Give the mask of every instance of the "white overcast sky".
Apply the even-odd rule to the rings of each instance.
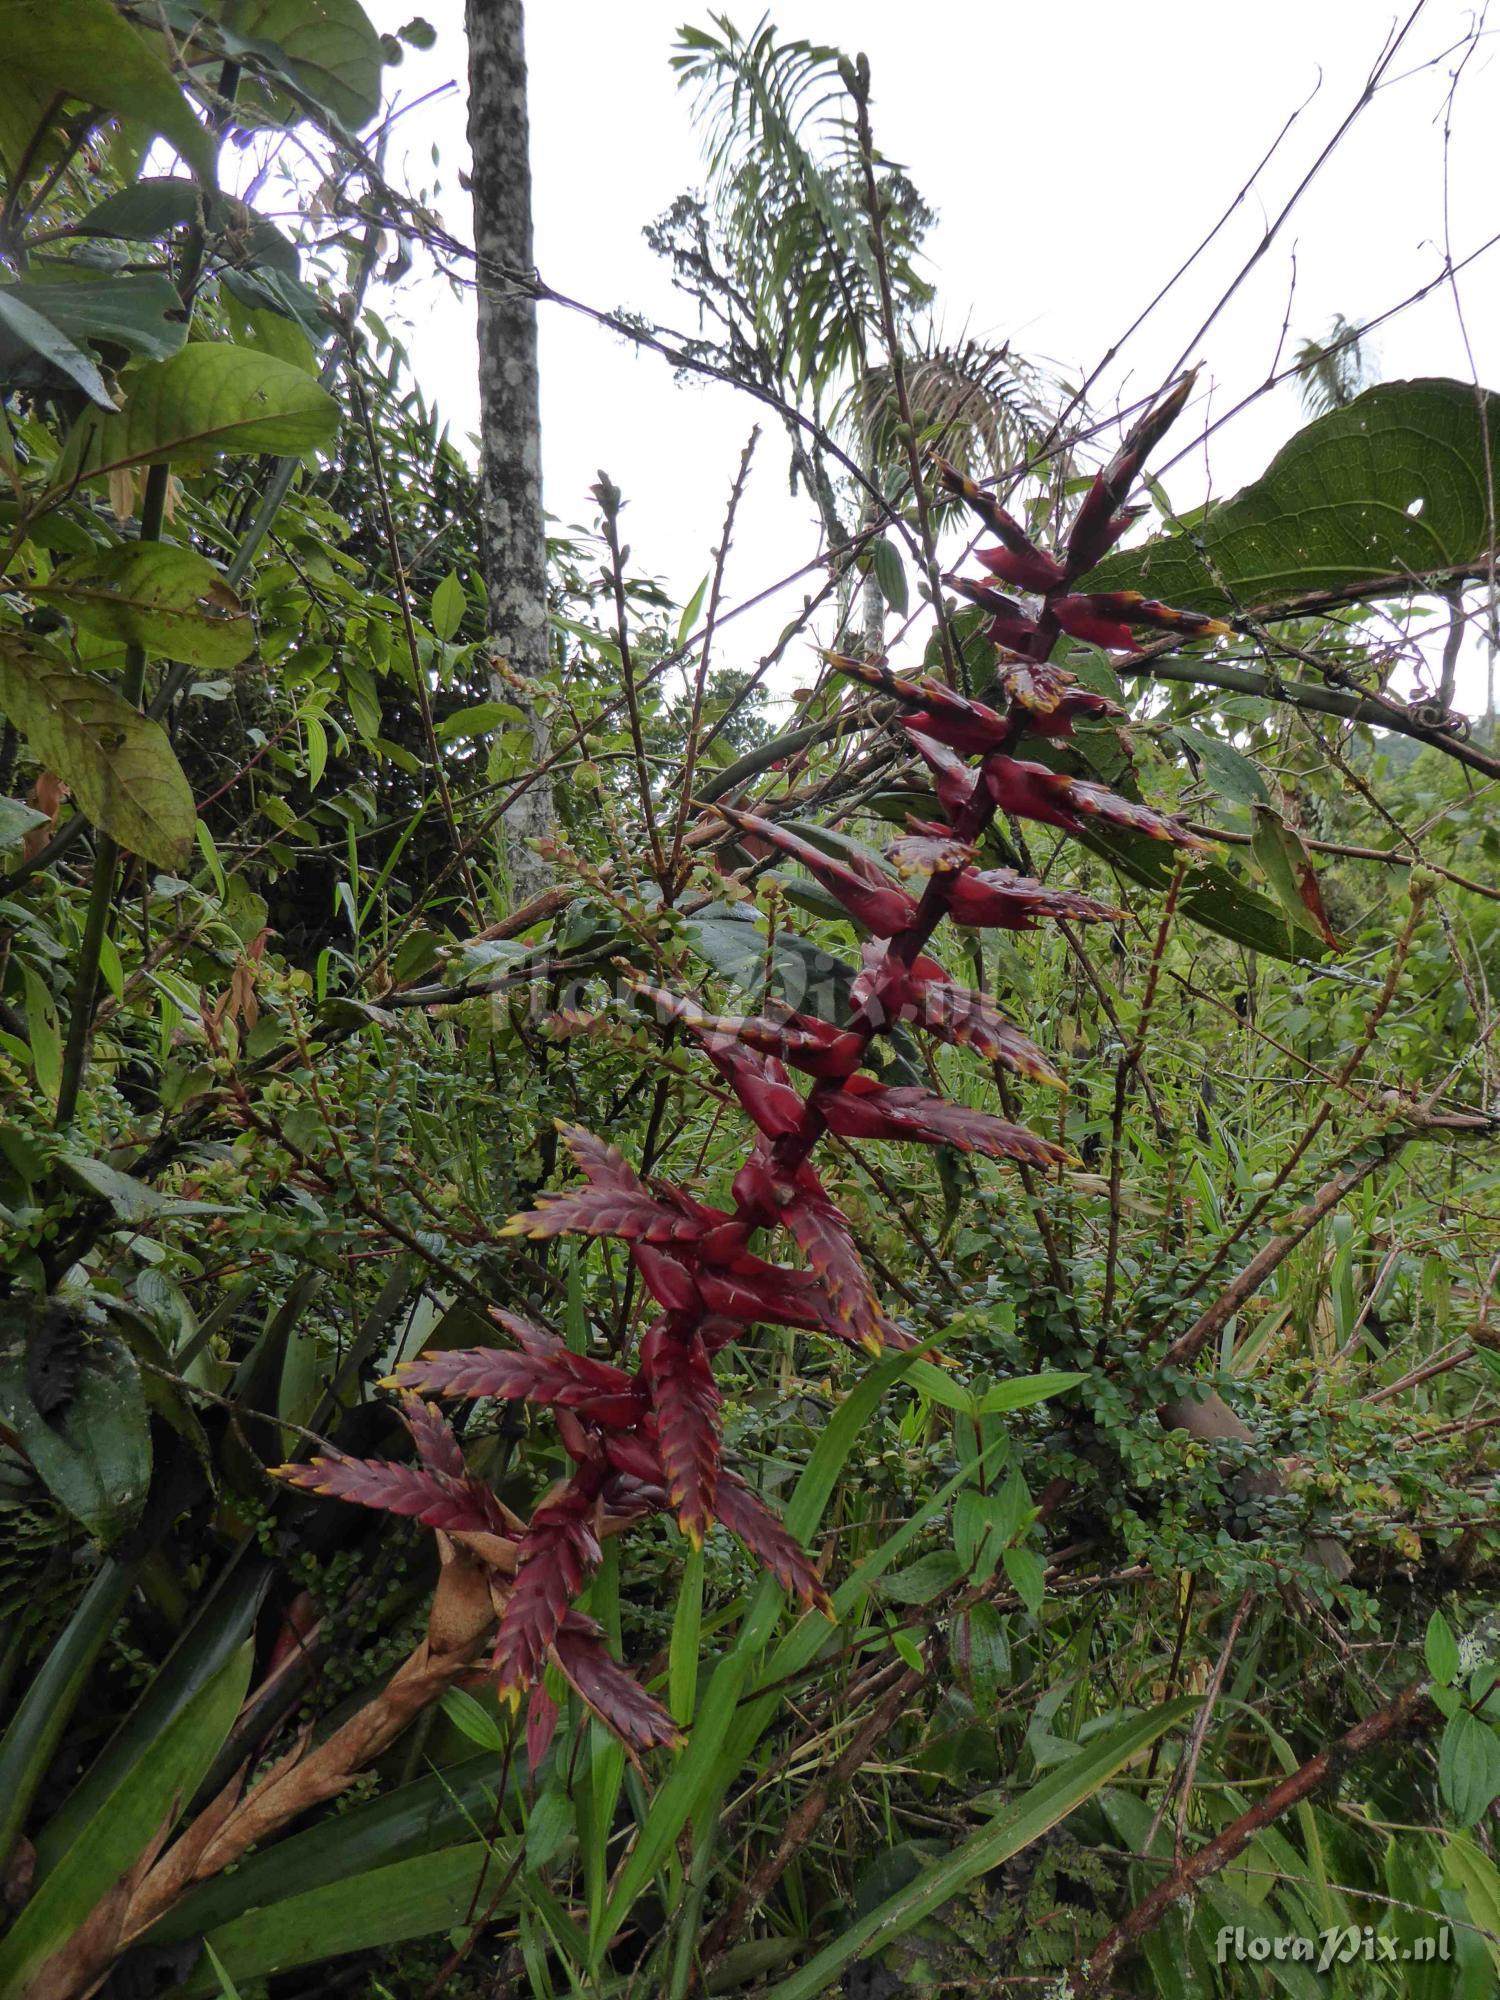
[[[926,0],[787,0],[772,12],[781,32],[867,52],[872,66],[877,144],[906,167],[939,218],[927,249],[947,331],[1006,341],[1073,374],[1092,367],[1226,208],[1287,118],[1310,98],[1275,160],[1209,252],[1106,371],[1094,394],[1101,410],[1156,387],[1355,102],[1389,31],[1407,17],[1374,0]],[[544,306],[540,345],[546,506],[563,523],[592,520],[588,489],[602,466],[629,496],[628,532],[636,563],[687,596],[707,569],[738,453],[758,417],[764,432],[727,579],[731,600],[746,597],[808,558],[817,544],[808,508],[788,498],[785,440],[753,403],[715,385],[679,386],[667,365],[573,315]],[[702,182],[697,136],[668,61],[679,24],[711,12],[679,0],[529,0],[527,24],[537,267],[553,287],[601,307],[625,307],[682,327],[690,313],[640,233],[679,193]],[[1190,357],[1205,363],[1195,421],[1227,408],[1267,376],[1290,304],[1290,339],[1323,332],[1335,312],[1363,321],[1431,281],[1444,266],[1444,101],[1475,10],[1454,0],[1428,0],[1378,93],[1254,272]],[[436,47],[387,72],[388,88],[407,101],[452,78],[459,88],[398,122],[387,164],[391,177],[428,191],[451,231],[468,241],[462,0],[366,0],[378,28],[395,31],[417,10],[438,30]],[[1383,379],[1445,374],[1500,387],[1500,246],[1457,279],[1474,358],[1472,369],[1447,283],[1373,336]],[[1500,230],[1500,31],[1473,52],[1457,91],[1448,164],[1448,226],[1455,260]],[[476,426],[471,302],[420,270],[399,295],[373,301],[407,332],[415,369],[459,441]],[[1289,384],[1263,398],[1169,476],[1173,503],[1183,508],[1252,479],[1303,419]],[[725,631],[721,662],[749,666],[795,608],[797,594]],[[717,0],[744,31],[760,18],[759,0]],[[1461,685],[1469,706],[1483,695],[1477,648]],[[790,663],[783,687],[809,677],[807,660]]]

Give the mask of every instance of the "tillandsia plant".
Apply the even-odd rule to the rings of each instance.
[[[1056,890],[1011,868],[978,867],[978,843],[999,811],[1077,833],[1091,818],[1191,850],[1205,843],[1168,814],[1015,755],[1025,736],[1067,737],[1076,722],[1121,712],[1046,660],[1059,632],[1128,647],[1131,622],[1212,636],[1226,627],[1123,592],[1101,599],[1069,593],[1129,523],[1123,504],[1144,456],[1184,405],[1191,376],[1138,421],[1083,503],[1062,559],[1043,554],[999,505],[948,466],[940,472],[1003,543],[980,557],[990,572],[1042,596],[1036,618],[980,583],[960,588],[994,613],[1002,707],[972,701],[932,678],[909,683],[880,664],[830,655],[831,665],[900,704],[900,724],[933,773],[940,820],[913,820],[888,851],[889,864],[833,858],[774,821],[729,807],[717,808],[734,831],[797,859],[870,935],[845,1018],[831,1023],[800,1012],[717,1017],[688,999],[636,980],[634,989],[701,1046],[753,1124],[755,1137],[732,1185],[733,1209],[711,1208],[682,1186],[640,1176],[612,1145],[575,1126],[560,1131],[583,1182],[510,1219],[506,1233],[541,1240],[568,1235],[622,1240],[658,1309],[630,1370],[582,1354],[515,1312],[492,1310],[515,1346],[426,1353],[391,1377],[417,1449],[416,1466],[326,1454],[279,1470],[294,1485],[427,1522],[479,1555],[499,1537],[506,1557],[489,1572],[497,1623],[491,1663],[500,1693],[517,1701],[531,1689],[527,1736],[534,1759],[550,1738],[557,1712],[542,1677],[549,1661],[633,1752],[676,1741],[673,1720],[609,1658],[599,1628],[572,1606],[600,1561],[602,1538],[668,1507],[694,1547],[716,1520],[805,1605],[831,1609],[818,1569],[773,1512],[724,1461],[714,1356],[762,1322],[822,1334],[877,1352],[914,1343],[883,1307],[845,1216],[826,1190],[811,1157],[823,1136],[947,1146],[1045,1170],[1067,1162],[1063,1147],[1014,1122],[960,1106],[923,1087],[891,1087],[865,1072],[875,1038],[908,1023],[1027,1078],[1061,1085],[1042,1051],[983,996],[956,984],[923,950],[941,921],[1022,931],[1044,918],[1102,922],[1120,913],[1085,894]],[[524,1528],[466,1468],[457,1438],[428,1397],[522,1400],[551,1409],[574,1472],[541,1500]],[[785,1231],[805,1259],[804,1269],[766,1260],[751,1247],[762,1232]],[[806,1096],[793,1084],[793,1070],[812,1078]]]

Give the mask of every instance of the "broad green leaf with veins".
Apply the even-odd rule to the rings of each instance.
[[[124,408],[103,420],[92,447],[87,477],[96,477],[119,468],[181,459],[201,460],[221,451],[299,455],[329,441],[338,427],[339,411],[336,401],[301,369],[261,353],[223,343],[193,343],[170,360],[145,367],[133,378]]]
[[[211,563],[191,550],[164,543],[140,543],[101,550],[59,564],[47,586],[32,586],[30,595],[52,602],[84,629],[139,644],[149,652],[205,668],[231,668],[241,663],[253,648],[256,634],[248,613]]]
[[[166,868],[181,865],[193,848],[196,816],[192,792],[162,725],[143,716],[113,688],[71,666],[59,653],[15,630],[0,631],[0,712],[19,728],[43,768],[56,772],[69,786],[81,812],[127,850]]]
[[[1429,379],[1382,384],[1303,429],[1277,455],[1263,477],[1203,516],[1190,533],[1169,534],[1111,555],[1078,583],[1080,589],[1094,591],[1136,588],[1175,606],[1223,615],[1227,609],[1278,603],[1303,594],[1473,563],[1491,546],[1496,467],[1500,467],[1500,398],[1457,381]]]

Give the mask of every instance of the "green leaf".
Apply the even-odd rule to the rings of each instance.
[[[1476,561],[1491,545],[1489,494],[1500,472],[1500,398],[1455,380],[1426,379],[1382,384],[1304,428],[1279,452],[1262,478],[1205,514],[1192,533],[1161,536],[1135,549],[1113,553],[1076,586],[1087,591],[1138,588],[1175,606],[1221,613],[1230,607],[1274,604],[1297,595]]]
[[[845,1966],[885,1948],[965,1889],[967,1885],[1035,1842],[1108,1782],[1112,1776],[1194,1709],[1193,1702],[1179,1699],[1098,1734],[1069,1759],[901,1889],[847,1927],[802,1969],[771,1989],[765,2000],[811,2000],[830,1989]]]
[[[45,586],[31,587],[30,596],[55,603],[87,630],[133,642],[151,654],[210,669],[228,669],[240,664],[255,646],[254,627],[245,608],[210,561],[192,551],[160,542],[140,542],[101,550],[60,563]]]
[[[992,1414],[1016,1410],[1053,1398],[1076,1386],[1087,1378],[1083,1373],[1063,1371],[1044,1371],[1033,1375],[1015,1377],[995,1385],[980,1396],[978,1406],[980,1414]]]
[[[670,1642],[668,1672],[668,1706],[674,1720],[684,1727],[691,1723],[695,1706],[700,1659],[700,1642],[704,1573],[704,1556],[701,1548],[691,1549],[686,1559],[678,1588]]]
[[[199,192],[196,181],[182,176],[144,177],[107,198],[69,226],[69,234],[124,240],[149,241],[194,222],[199,215]]]
[[[575,1810],[568,1794],[561,1790],[549,1790],[538,1799],[526,1827],[525,1844],[526,1867],[531,1870],[540,1870],[557,1854],[573,1827]]]
[[[229,0],[220,17],[229,36],[276,65],[293,85],[330,113],[351,134],[368,124],[380,110],[382,61],[379,38],[357,0]]]
[[[1269,795],[1259,772],[1252,761],[1221,739],[1191,725],[1178,725],[1172,733],[1202,765],[1218,793],[1233,804],[1250,805],[1268,802]]]
[[[60,1167],[65,1179],[107,1201],[120,1221],[131,1228],[145,1228],[158,1220],[169,1205],[169,1199],[152,1186],[92,1156],[67,1152],[61,1158]]]
[[[908,610],[909,598],[905,569],[899,552],[892,542],[883,538],[873,542],[871,553],[872,567],[883,598],[892,611],[898,616],[904,616]]]
[[[39,315],[77,346],[110,344],[146,360],[162,360],[176,354],[187,342],[187,326],[177,289],[162,272],[89,272],[81,272],[74,282],[24,283],[0,287],[0,308],[21,306]],[[0,370],[11,367],[13,344],[0,339]]]
[[[0,43],[10,77],[6,114],[0,124],[0,143],[13,173],[31,131],[22,132],[13,95],[19,79],[35,104],[43,109],[57,93],[140,123],[169,140],[211,183],[215,177],[215,145],[157,52],[158,44],[129,25],[109,0],[18,0],[0,0]]]
[[[9,381],[15,378],[15,357],[18,352],[34,353],[67,376],[97,404],[112,412],[116,405],[93,359],[76,345],[56,325],[18,295],[19,287],[0,285],[0,378]]]
[[[913,1605],[927,1604],[957,1583],[964,1574],[964,1565],[952,1550],[941,1550],[927,1555],[883,1580],[879,1588],[885,1596],[898,1603]]]
[[[136,1363],[128,1348],[112,1337],[93,1336],[84,1347],[76,1390],[64,1411],[41,1415],[31,1398],[24,1347],[16,1340],[0,1351],[0,1418],[14,1433],[49,1493],[106,1547],[134,1523],[146,1498],[152,1459],[147,1408]]]
[[[60,1088],[62,1045],[55,1002],[49,988],[33,968],[23,963],[21,970],[26,1012],[27,1037],[36,1084],[46,1104],[55,1108]]]
[[[152,1943],[177,1943],[206,1933],[214,1935],[243,1914],[275,1908],[288,1899],[471,1838],[475,1822],[486,1825],[493,1812],[501,1769],[492,1751],[472,1752],[438,1771],[259,1847],[229,1873],[200,1882],[152,1928]]]
[[[239,1990],[223,1965],[213,1947],[205,1940],[204,1951],[218,1984],[218,1990],[222,2000],[242,2000]]]
[[[96,477],[122,467],[205,457],[221,451],[297,456],[328,442],[338,429],[339,409],[334,399],[301,369],[265,354],[217,342],[194,342],[169,361],[147,365],[134,378],[123,410],[101,422],[90,451],[85,477]]]
[[[112,688],[72,668],[56,651],[15,630],[0,631],[0,709],[21,731],[39,762],[65,779],[82,814],[126,849],[166,869],[181,867],[193,849],[196,814],[191,790],[162,725],[141,715]]]
[[[695,625],[704,601],[710,577],[705,575],[682,610],[676,630],[674,649],[681,649]]]
[[[1289,941],[1288,927],[1278,905],[1259,893],[1220,863],[1195,866],[1185,879],[1178,903],[1179,914],[1196,924],[1260,954],[1283,961],[1322,957],[1322,942],[1301,936]],[[1098,854],[1127,877],[1155,891],[1166,893],[1175,870],[1176,854],[1164,844],[1120,829],[1102,829],[1094,822],[1074,836],[1080,844]]]
[[[510,704],[488,701],[449,714],[436,724],[434,734],[438,744],[443,745],[489,734],[511,717]]]
[[[1424,1657],[1429,1674],[1442,1687],[1450,1687],[1455,1677],[1459,1663],[1459,1650],[1456,1640],[1442,1612],[1434,1609],[1427,1626],[1424,1643]]]
[[[514,1853],[514,1843],[472,1843],[425,1854],[277,1901],[270,1909],[255,1908],[211,1934],[207,1940],[232,1977],[244,1981],[353,1952],[455,1929],[467,1923],[482,1881],[502,1881]],[[185,1996],[212,1995],[216,1989],[211,1971],[196,1973],[181,1990]]]
[[[1296,832],[1268,805],[1254,806],[1251,853],[1270,883],[1292,926],[1317,938],[1331,949],[1337,950],[1340,944],[1327,918],[1311,857]]]
[[[1003,1554],[1002,1561],[1007,1576],[1028,1612],[1034,1617],[1039,1613],[1045,1594],[1045,1567],[1042,1560],[1034,1551],[1020,1548],[1007,1548]]]
[[[56,1808],[36,1836],[36,1881],[38,1885],[66,1856],[130,1771],[163,1735],[176,1717],[222,1669],[253,1631],[255,1617],[274,1571],[270,1561],[243,1560],[226,1566],[216,1584],[195,1601],[193,1612],[166,1659],[154,1671],[136,1703],[60,1807]]]
[[[33,830],[48,823],[46,815],[16,799],[0,796],[0,851],[18,844]]]
[[[1459,1711],[1445,1725],[1439,1749],[1438,1769],[1440,1794],[1459,1826],[1474,1826],[1500,1794],[1500,1739],[1493,1728],[1465,1709]]]
[[[501,1753],[504,1748],[504,1739],[495,1716],[466,1690],[454,1687],[446,1691],[439,1704],[444,1714],[469,1740],[490,1751]]]
[[[450,571],[437,586],[431,598],[430,616],[433,633],[443,642],[451,641],[459,629],[468,604],[467,594],[461,581],[455,572]]]
[[[247,1642],[179,1713],[124,1778],[79,1839],[30,1900],[0,1946],[0,1992],[25,1992],[41,1968],[79,1933],[90,1914],[163,1829],[182,1814],[232,1726],[248,1683],[254,1648]]]
[[[29,1813],[31,1803],[86,1686],[94,1664],[135,1586],[136,1569],[109,1559],[100,1568],[38,1670],[32,1676],[0,1743],[0,1854],[10,1854]]]

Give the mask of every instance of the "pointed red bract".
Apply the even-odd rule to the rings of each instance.
[[[1026,711],[1026,729],[1031,733],[1051,739],[1071,737],[1076,720],[1095,720],[1124,715],[1125,711],[1107,697],[1080,686],[1073,675],[1045,662],[1013,660],[1000,663],[999,676],[1009,698]]]
[[[1095,783],[1049,770],[1043,765],[1006,756],[992,756],[981,767],[984,780],[999,809],[1074,833],[1082,831],[1091,818],[1191,850],[1208,851],[1209,844],[1170,816],[1138,802],[1124,798]]]
[[[456,1479],[464,1479],[467,1475],[461,1444],[438,1405],[424,1401],[419,1395],[405,1393],[400,1396],[398,1406],[402,1420],[413,1439],[419,1460],[425,1469]]]
[[[808,1555],[777,1516],[743,1480],[727,1469],[720,1470],[718,1492],[718,1515],[721,1522],[780,1583],[805,1602],[832,1618],[832,1602]]]
[[[644,1187],[630,1188],[602,1185],[541,1194],[536,1209],[511,1216],[498,1233],[502,1236],[545,1240],[568,1234],[657,1243],[693,1240],[702,1233],[702,1223],[658,1202]]]
[[[976,853],[973,844],[958,840],[944,827],[913,819],[909,824],[909,832],[889,845],[886,852],[897,872],[906,878],[959,872],[970,865]]]
[[[890,1088],[856,1076],[843,1091],[828,1093],[819,1103],[830,1129],[850,1139],[908,1140],[980,1152],[997,1159],[1010,1159],[1041,1167],[1060,1165],[1069,1158],[1064,1149],[1018,1125],[958,1105],[927,1090],[913,1087]]]
[[[816,1076],[842,1076],[858,1065],[863,1049],[859,1037],[809,1016],[789,1012],[784,1020],[764,1016],[718,1016],[707,1013],[694,1001],[633,980],[632,989],[654,1003],[663,1021],[673,1021],[689,1029],[702,1040],[711,1054],[716,1044],[738,1042]]]
[[[1040,635],[1039,622],[1032,618],[1012,599],[982,583],[954,575],[944,577],[945,583],[961,596],[991,613],[991,621],[985,633],[997,645],[1022,654],[1029,654]]]
[[[591,1185],[638,1189],[641,1185],[639,1177],[617,1149],[584,1128],[558,1121],[557,1130],[576,1165]]]
[[[738,1046],[716,1037],[704,1044],[710,1060],[729,1084],[740,1103],[760,1132],[771,1138],[789,1135],[801,1129],[805,1102],[792,1084],[785,1068],[776,1058],[746,1046]]]
[[[528,1766],[534,1777],[553,1739],[560,1714],[558,1705],[547,1692],[544,1682],[538,1681],[533,1689],[527,1706],[526,1727],[526,1739]]]
[[[590,1522],[601,1481],[580,1471],[568,1485],[537,1508],[517,1546],[515,1579],[504,1604],[494,1644],[493,1660],[501,1693],[518,1694],[537,1679],[571,1602],[579,1595],[602,1556]]]
[[[909,717],[903,725],[914,748],[918,751],[933,773],[939,806],[950,822],[957,822],[969,807],[979,780],[971,768],[948,746],[913,727]]]
[[[512,1352],[498,1348],[429,1351],[411,1362],[403,1363],[389,1380],[394,1386],[411,1391],[473,1399],[524,1400],[549,1406],[571,1408],[604,1423],[628,1424],[637,1421],[645,1402],[635,1378],[610,1364],[576,1354],[515,1315],[495,1313],[511,1332],[519,1325],[526,1327],[531,1351]]]
[[[360,1460],[329,1452],[306,1462],[270,1468],[271,1475],[299,1488],[376,1510],[419,1520],[429,1526],[451,1532],[482,1533],[509,1536],[513,1530],[494,1495],[479,1480],[382,1460]]]
[[[951,982],[930,981],[916,987],[917,1017],[922,1027],[946,1041],[971,1048],[984,1059],[996,1062],[1016,1075],[1062,1089],[1065,1081],[1053,1070],[1042,1051],[993,1007],[984,996]]]
[[[603,1628],[579,1612],[568,1612],[553,1641],[553,1655],[567,1680],[590,1710],[629,1748],[636,1751],[679,1747],[684,1738],[671,1717],[608,1652]]]
[[[777,823],[718,805],[714,808],[741,833],[769,843],[799,861],[822,887],[835,896],[852,917],[876,935],[889,936],[906,927],[915,915],[915,903],[896,885],[868,868],[846,860],[835,860],[807,841]]]
[[[950,492],[963,499],[980,520],[1003,542],[1002,551],[979,551],[980,561],[1015,585],[1042,594],[1063,582],[1064,571],[1054,558],[1042,551],[1002,504],[941,457],[936,461],[941,483]]]
[[[657,1322],[643,1339],[640,1352],[641,1368],[656,1416],[656,1447],[679,1524],[696,1548],[713,1519],[720,1450],[719,1395],[697,1328],[678,1332],[668,1319]]]
[[[953,880],[948,891],[948,908],[954,922],[965,926],[1030,930],[1042,918],[1087,922],[1117,920],[1122,912],[1080,892],[1054,889],[1012,870],[1004,868],[992,870],[971,870]]]
[[[819,1280],[840,1327],[869,1351],[878,1355],[889,1343],[890,1324],[881,1308],[846,1217],[825,1193],[810,1169],[804,1169],[804,1177],[782,1210],[783,1220]]]
[[[1069,580],[1085,573],[1099,561],[1120,531],[1115,525],[1118,511],[1146,458],[1182,410],[1195,380],[1196,370],[1183,375],[1164,398],[1145,413],[1128,432],[1108,465],[1098,474],[1077,515],[1067,544],[1066,574]]]
[[[1180,632],[1196,637],[1233,636],[1233,627],[1202,612],[1173,608],[1132,590],[1081,595],[1058,600],[1057,609],[1063,602],[1086,607],[1100,618],[1120,620],[1127,625],[1143,625],[1160,630]]]

